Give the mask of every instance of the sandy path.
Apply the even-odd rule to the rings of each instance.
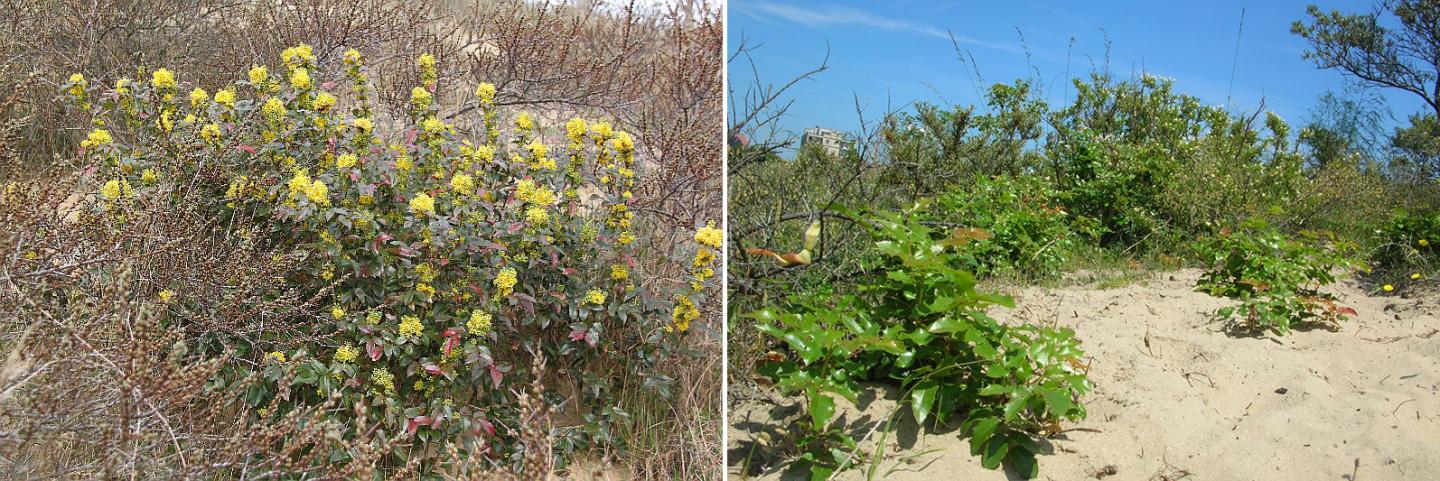
[[[1091,359],[1095,390],[1085,398],[1090,418],[1068,427],[1089,429],[1068,432],[1048,441],[1049,454],[1040,456],[1040,479],[1178,480],[1334,480],[1355,478],[1359,480],[1440,479],[1440,296],[1432,290],[1412,298],[1368,296],[1351,281],[1343,281],[1332,289],[1361,314],[1337,331],[1300,331],[1282,338],[1240,338],[1229,336],[1209,321],[1209,313],[1230,302],[1192,291],[1198,270],[1158,274],[1146,281],[1116,289],[1027,289],[1014,293],[1021,308],[996,317],[1056,323],[1076,329]],[[876,479],[913,480],[950,479],[998,480],[1017,477],[981,468],[953,427],[916,434],[913,424],[899,426]],[[783,444],[788,432],[773,421],[797,412],[790,401],[770,393],[739,404],[731,413],[730,448],[732,479],[740,477],[739,463],[747,458],[762,466],[763,479],[802,479],[799,472],[783,473],[784,461],[765,458],[770,446]],[[859,406],[846,406],[846,419],[859,438],[894,407],[895,392],[875,386]],[[857,470],[836,479],[864,479]]]

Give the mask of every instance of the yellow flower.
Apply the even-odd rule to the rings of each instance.
[[[209,100],[208,94],[204,89],[197,87],[190,92],[189,99],[193,107],[199,107]]]
[[[432,116],[422,121],[421,126],[428,133],[433,134],[437,134],[447,130],[449,126],[436,117]]]
[[[133,192],[131,185],[124,179],[113,179],[108,181],[102,186],[101,191],[102,196],[109,200],[115,200],[131,196]]]
[[[335,362],[346,363],[355,361],[358,357],[359,353],[358,349],[349,344],[338,347],[333,357]]]
[[[494,159],[495,151],[493,147],[486,145],[482,145],[475,148],[474,153],[475,158],[479,161],[490,163]]]
[[[87,139],[81,142],[81,146],[87,149],[100,146],[107,145],[113,142],[113,138],[108,130],[100,129],[94,129],[88,134]]]
[[[1418,241],[1418,245],[1422,247],[1425,247],[1429,245],[1429,241],[1426,239],[1421,239]]]
[[[692,266],[697,267],[702,267],[707,265],[714,261],[715,257],[714,251],[705,248],[701,248],[697,250]]]
[[[526,216],[527,222],[533,226],[537,226],[546,223],[548,220],[548,212],[544,209],[540,207],[531,207],[526,210]]]
[[[475,184],[472,176],[462,173],[456,173],[450,181],[451,188],[458,194],[467,194],[474,190]]]
[[[475,94],[480,100],[482,104],[488,105],[493,104],[496,94],[496,87],[494,84],[487,82],[481,82],[476,89]]]
[[[340,320],[344,318],[346,314],[346,312],[342,307],[338,306],[332,306],[331,311],[332,317],[336,320]]]
[[[687,296],[677,296],[676,304],[672,312],[672,326],[666,326],[666,331],[678,330],[682,332],[687,330],[691,321],[699,317],[700,313],[698,309],[693,302]]]
[[[611,265],[611,279],[618,281],[624,281],[628,279],[629,275],[628,269],[622,265]]]
[[[409,206],[412,212],[418,215],[426,215],[435,213],[435,208],[434,199],[427,194],[421,193],[409,201]]]
[[[152,83],[156,88],[163,89],[172,89],[176,87],[177,83],[174,74],[169,69],[161,68],[152,73]]]
[[[420,293],[425,294],[427,300],[432,299],[436,291],[432,285],[421,283],[417,285],[416,290]]]
[[[200,132],[200,136],[205,140],[212,142],[218,141],[220,137],[221,133],[219,125],[213,123],[203,126]]]
[[[363,55],[357,50],[352,48],[343,53],[344,61],[347,65],[353,65],[357,66],[363,62]]]
[[[352,120],[352,125],[358,130],[365,132],[370,132],[373,128],[373,123],[371,119],[367,118],[356,118]]]
[[[373,370],[370,379],[375,386],[383,391],[394,391],[394,376],[384,367]]]
[[[565,125],[567,133],[565,134],[572,140],[577,141],[583,138],[588,128],[586,122],[582,119],[577,117],[570,120]]]
[[[611,144],[614,149],[623,153],[633,151],[634,147],[634,142],[632,136],[626,132],[622,131],[617,133],[615,138]]]
[[[416,111],[423,111],[428,109],[433,103],[433,96],[430,91],[422,87],[413,87],[411,93],[411,102]]]
[[[1422,277],[1420,273],[1412,273],[1410,277],[1413,280],[1418,280]]]
[[[214,101],[229,108],[234,108],[236,99],[234,90],[227,88],[216,92],[214,96]]]
[[[413,167],[413,163],[409,156],[405,155],[401,155],[395,159],[395,165],[396,169],[405,172],[409,172]]]
[[[617,240],[620,245],[627,245],[637,239],[631,232],[626,231],[621,233]]]
[[[329,205],[330,201],[328,197],[328,187],[322,182],[318,180],[314,180],[310,185],[306,187],[305,192],[306,197],[313,203],[320,205]]]
[[[286,109],[282,101],[277,98],[271,97],[262,107],[262,113],[273,121],[278,120],[285,115]]]
[[[587,294],[585,300],[588,303],[598,305],[604,304],[607,295],[602,291],[597,289],[592,289]]]
[[[417,60],[417,65],[420,71],[421,81],[427,84],[435,82],[438,78],[438,73],[436,63],[436,59],[432,54],[426,53],[419,56]]]
[[[308,44],[302,43],[297,46],[285,49],[281,54],[282,59],[288,66],[295,67],[312,62],[315,60],[312,48]]]
[[[715,227],[715,221],[709,221],[706,226],[699,229],[694,238],[698,242],[716,249],[720,248],[723,241],[723,232]]]
[[[613,127],[607,122],[599,122],[591,125],[591,131],[599,137],[602,138],[609,138],[613,133]]]
[[[298,169],[293,177],[287,184],[292,196],[303,194],[307,188],[309,188],[311,184],[311,179],[305,169]]]
[[[1392,292],[1394,289],[1393,285],[1389,284],[1385,284],[1382,288],[1385,292]]]
[[[84,76],[80,73],[74,73],[69,78],[69,82],[73,84],[70,90],[73,95],[78,96],[82,94],[88,85],[88,83]]]
[[[336,160],[336,166],[341,169],[354,167],[358,163],[358,159],[356,155],[350,153],[346,153],[339,156]]]
[[[406,315],[402,317],[402,321],[399,325],[399,334],[403,337],[417,337],[421,335],[424,329],[423,325],[418,317]]]
[[[271,351],[265,355],[266,360],[277,363],[286,363],[286,356],[284,352],[276,351]]]
[[[130,90],[129,87],[131,80],[127,78],[122,77],[116,81],[115,89],[116,93],[122,96],[129,93]],[[72,76],[72,81],[74,78]],[[83,83],[83,78],[81,80]]]
[[[158,177],[154,170],[146,167],[142,173],[141,179],[144,183],[152,185],[158,180]]]
[[[293,88],[300,90],[308,90],[312,85],[308,70],[304,68],[295,68],[290,75],[290,83]]]
[[[508,296],[513,292],[513,288],[517,282],[517,274],[514,268],[505,268],[500,271],[494,280],[494,284],[498,290],[497,295],[502,298]]]
[[[381,319],[382,314],[378,311],[371,311],[367,313],[365,320],[369,324],[374,325],[379,323]]]
[[[170,289],[166,289],[159,292],[158,295],[159,298],[162,302],[167,304],[172,302],[176,293]]]
[[[248,76],[251,84],[253,84],[258,87],[267,82],[269,74],[268,69],[264,66],[255,65],[248,72]]]
[[[535,127],[534,121],[530,115],[522,112],[516,117],[515,124],[521,131],[529,131],[534,129]]]
[[[526,147],[533,157],[537,159],[544,158],[548,152],[548,148],[538,140],[532,140]]]
[[[472,335],[482,336],[490,332],[492,325],[492,315],[476,308],[472,313],[470,318],[466,325],[467,332]]]
[[[314,100],[314,106],[317,111],[325,111],[336,105],[337,101],[336,97],[327,92],[320,92]]]

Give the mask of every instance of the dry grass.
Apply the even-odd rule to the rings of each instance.
[[[248,0],[0,0],[0,90],[10,93],[0,98],[0,181],[21,181],[0,199],[0,309],[15,314],[0,324],[0,478],[254,479],[257,473],[288,473],[318,479],[365,477],[389,444],[404,442],[360,425],[339,427],[311,421],[313,412],[296,412],[280,423],[248,426],[234,395],[244,386],[202,390],[223,365],[246,360],[191,348],[209,332],[252,334],[297,331],[317,308],[314,301],[277,283],[290,268],[281,251],[258,246],[236,247],[230,228],[195,214],[156,206],[120,228],[85,215],[85,193],[95,190],[73,158],[83,124],[54,103],[55,87],[76,70],[115,79],[139,66],[165,67],[199,77],[186,79],[210,89],[258,64],[274,64],[273,52],[303,42],[313,46],[322,63],[339,61],[340,52],[353,47],[368,53],[382,104],[400,105],[414,81],[413,60],[421,51],[435,53],[443,62],[439,100],[461,124],[472,102],[467,88],[482,80],[500,85],[500,103],[564,118],[572,114],[605,115],[636,133],[643,166],[638,212],[652,229],[651,248],[663,254],[698,225],[720,216],[722,22],[718,5],[688,2],[657,11],[605,7],[598,2],[533,3],[520,0],[461,2],[398,2],[386,0],[298,0],[273,3]],[[718,479],[721,475],[720,311],[715,300],[689,340],[687,359],[663,369],[677,386],[672,399],[657,398],[635,378],[620,405],[631,415],[623,450],[590,455],[596,461],[570,469],[579,478],[593,465],[613,465],[639,479]],[[532,467],[549,473],[550,427],[549,406],[534,402],[526,445]],[[315,461],[340,428],[366,433],[340,446],[354,459],[343,472],[331,472]],[[185,327],[159,327],[158,314],[177,307],[158,300],[157,293],[169,285],[189,286]],[[654,261],[648,268],[681,283],[687,266]],[[447,479],[485,479],[506,474],[474,470],[444,473]],[[534,385],[526,399],[537,400],[547,385]]]

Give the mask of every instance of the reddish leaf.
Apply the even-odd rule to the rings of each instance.
[[[569,336],[571,341],[580,341],[585,339],[587,331],[585,328],[581,327],[573,329]]]
[[[252,155],[256,155],[256,150],[254,147],[247,145],[238,145],[235,147],[237,151],[243,151],[248,153]]]
[[[1354,308],[1348,307],[1340,307],[1338,310],[1339,313],[1351,316],[1358,316],[1358,312]]]
[[[524,228],[524,223],[516,222],[511,225],[507,231],[507,234],[514,234]]]
[[[426,363],[421,367],[428,373],[432,375],[441,375],[444,371],[433,363]]]
[[[366,349],[372,361],[377,361],[381,356],[383,352],[381,346],[373,340],[371,340],[366,342]]]
[[[454,347],[460,343],[460,339],[459,332],[455,329],[447,329],[444,333],[446,340],[443,347],[444,352],[446,356],[450,355]]]
[[[504,375],[492,362],[489,366],[489,370],[493,385],[499,387],[503,379]]]
[[[328,91],[334,89],[336,85],[336,81],[328,81],[321,84],[321,89]]]
[[[496,429],[493,423],[489,422],[487,419],[482,418],[475,421],[481,426],[477,430],[477,435],[482,429],[487,435],[494,436],[496,432]]]
[[[407,145],[413,145],[418,133],[417,129],[411,128],[406,131],[405,137],[405,141]]]

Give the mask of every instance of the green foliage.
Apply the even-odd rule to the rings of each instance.
[[[122,79],[106,90],[78,76],[62,87],[97,127],[82,146],[102,185],[95,215],[120,224],[144,216],[139,200],[193,204],[234,224],[221,242],[261,243],[287,250],[299,268],[275,288],[275,297],[294,291],[324,300],[301,332],[274,332],[255,339],[210,332],[200,350],[214,356],[227,350],[243,361],[225,366],[213,387],[238,390],[261,421],[331,402],[329,425],[341,438],[355,437],[355,417],[379,420],[383,430],[402,442],[384,447],[390,468],[417,462],[425,474],[456,454],[486,466],[518,467],[523,449],[519,392],[537,376],[538,358],[580,380],[578,403],[590,424],[556,443],[563,447],[616,444],[607,423],[624,412],[614,408],[615,381],[633,376],[662,395],[670,382],[655,369],[674,354],[701,301],[722,239],[717,228],[697,226],[696,245],[675,245],[675,262],[693,266],[692,277],[669,285],[640,271],[636,238],[634,215],[628,208],[635,182],[634,140],[608,123],[573,119],[565,125],[566,148],[550,150],[533,118],[521,112],[510,129],[498,123],[493,84],[477,88],[481,129],[470,133],[442,121],[435,109],[436,58],[425,54],[418,62],[422,84],[412,91],[409,116],[390,122],[371,117],[362,57],[353,50],[345,54],[346,72],[332,77],[317,68],[308,45],[282,53],[283,75],[258,66],[248,78],[213,93],[181,90],[174,74],[161,68],[142,81]],[[338,449],[320,456],[317,462],[344,463],[352,454]],[[343,99],[328,90],[336,81],[348,81],[350,94]],[[167,320],[171,328],[186,329],[183,314]],[[183,298],[188,286],[176,285],[172,294]]]
[[[1240,331],[1272,330],[1282,336],[1298,325],[1310,324],[1336,329],[1341,321],[1356,314],[1353,309],[1339,305],[1333,295],[1320,292],[1321,288],[1335,281],[1334,270],[1350,266],[1351,262],[1346,256],[1348,247],[1328,233],[1306,232],[1301,240],[1293,240],[1259,219],[1244,223],[1238,230],[1223,229],[1218,235],[1197,242],[1196,249],[1207,270],[1197,284],[1198,289],[1211,295],[1238,300],[1242,304],[1219,309],[1215,315]]]
[[[918,424],[942,423],[957,413],[963,413],[962,431],[971,437],[972,453],[981,456],[984,467],[993,469],[1007,461],[1029,478],[1037,475],[1035,433],[1058,431],[1058,421],[1084,418],[1085,410],[1077,399],[1090,390],[1080,347],[1071,330],[1027,325],[1004,325],[985,313],[990,306],[1014,307],[1010,297],[976,291],[974,276],[964,268],[971,261],[956,249],[969,239],[943,236],[916,220],[913,211],[901,214],[879,213],[856,219],[870,225],[880,259],[857,281],[854,293],[835,294],[824,290],[792,296],[789,303],[749,313],[763,333],[787,345],[795,358],[768,363],[761,371],[775,378],[782,389],[806,395],[810,420],[804,440],[814,479],[826,479],[833,471],[854,467],[854,442],[832,425],[836,396],[855,401],[860,380],[897,380],[905,390],[910,410]]]
[[[1379,245],[1370,252],[1369,263],[1379,281],[1393,285],[1407,283],[1440,272],[1440,211],[1418,212],[1401,210],[1394,213],[1386,224],[1379,229]]]
[[[1062,206],[1061,196],[1040,179],[1033,177],[981,177],[976,179],[975,184],[965,189],[956,189],[941,195],[917,213],[929,225],[962,229],[975,228],[982,229],[987,233],[955,249],[958,254],[967,259],[965,268],[981,276],[997,273],[1019,273],[1036,277],[1056,277],[1077,240],[1071,231],[1070,219]]]

